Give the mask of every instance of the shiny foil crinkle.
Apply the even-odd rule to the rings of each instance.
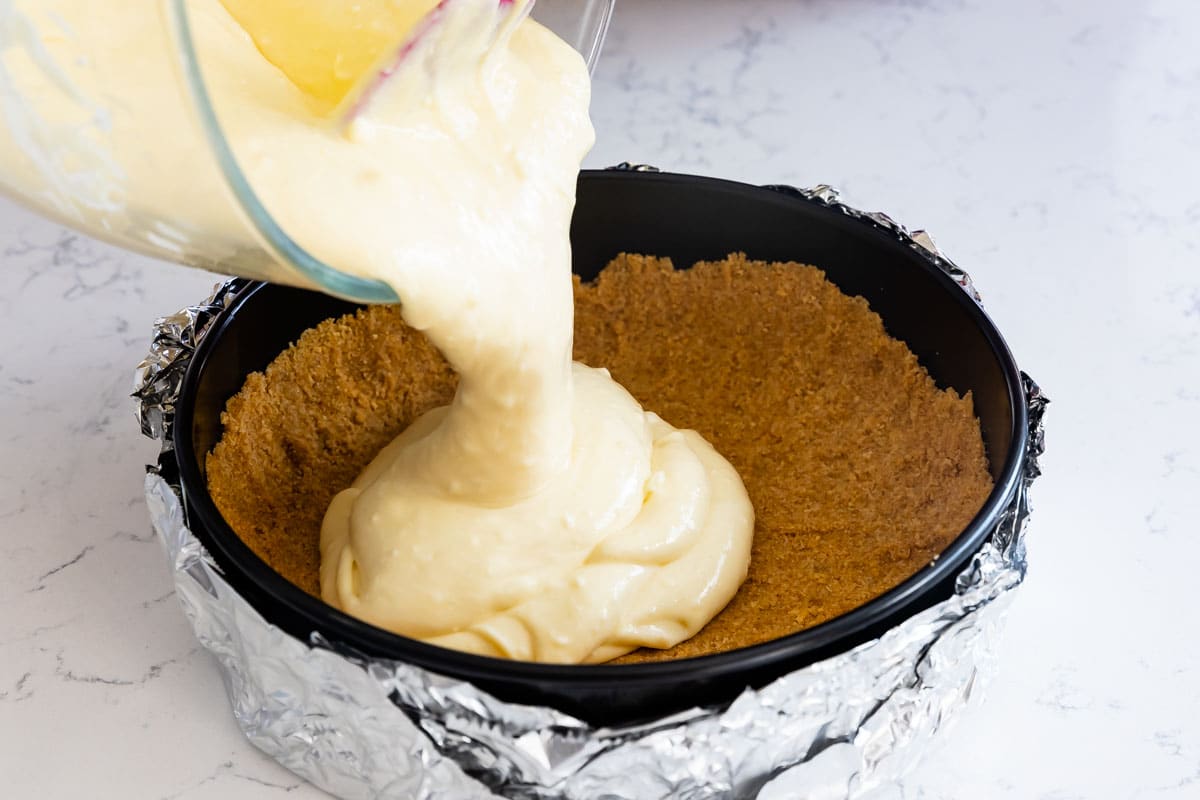
[[[295,773],[340,798],[570,798],[574,800],[676,798],[862,798],[909,771],[929,742],[974,696],[995,665],[993,651],[1006,607],[1026,571],[1024,528],[1030,512],[1027,490],[1039,472],[1045,399],[1034,382],[1025,376],[1031,440],[1019,488],[988,542],[957,578],[955,595],[851,651],[785,675],[759,690],[748,689],[726,706],[695,709],[633,727],[599,730],[556,710],[504,702],[467,683],[399,662],[362,659],[342,652],[315,633],[304,643],[272,626],[233,589],[187,525],[173,469],[149,469],[145,489],[153,524],[164,543],[178,595],[200,643],[218,659],[236,720],[250,741]],[[158,321],[150,353],[137,370],[135,392],[143,432],[162,441],[166,465],[172,461],[170,427],[188,361],[210,324],[243,284],[231,280],[200,304]],[[860,213],[842,204],[833,190],[823,186],[808,191],[775,186],[871,221],[925,252],[978,301],[969,277],[939,253],[926,233],[910,233],[884,215]]]

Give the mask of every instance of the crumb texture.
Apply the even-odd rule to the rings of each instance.
[[[650,661],[710,654],[766,641],[821,623],[868,601],[913,575],[949,544],[979,509],[992,487],[971,397],[939,389],[904,344],[891,338],[863,299],[845,296],[813,266],[753,262],[740,255],[678,271],[665,259],[624,254],[613,261],[593,284],[576,283],[575,359],[605,368],[646,407],[677,427],[696,429],[732,463],[742,477],[757,514],[749,578],[725,610],[694,637],[667,651],[638,650],[618,662]],[[348,486],[380,449],[420,414],[453,398],[456,375],[423,336],[405,325],[396,307],[378,305],[310,329],[261,374],[252,374],[223,414],[224,435],[207,462],[210,493],[229,524],[256,553],[290,581],[318,597],[319,533],[322,516],[335,493]]]

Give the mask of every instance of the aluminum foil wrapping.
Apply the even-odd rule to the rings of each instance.
[[[1019,488],[989,541],[957,578],[955,595],[851,651],[784,676],[759,690],[748,689],[727,706],[696,709],[631,728],[597,729],[553,709],[506,703],[471,685],[403,663],[356,658],[314,635],[305,643],[272,626],[226,583],[214,562],[186,525],[178,487],[169,482],[170,472],[150,468],[145,487],[153,525],[164,542],[177,593],[200,643],[218,659],[236,720],[250,741],[295,773],[340,798],[679,798],[860,798],[906,774],[935,735],[965,707],[994,668],[994,648],[1007,604],[1026,573],[1024,529],[1030,510],[1027,491],[1038,472],[1045,398],[1025,375],[1031,442]],[[188,361],[211,320],[224,309],[241,283],[231,280],[202,303],[158,321],[150,353],[137,370],[135,393],[143,431],[171,450],[170,425]],[[926,253],[978,301],[970,279],[939,252],[927,233],[910,233],[885,215],[861,213],[841,203],[832,188],[821,186],[811,190],[771,187],[813,199],[884,228]]]

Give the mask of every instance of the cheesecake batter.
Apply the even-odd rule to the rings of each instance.
[[[561,663],[601,662],[642,646],[667,648],[694,634],[729,601],[746,575],[754,512],[733,468],[695,432],[679,431],[644,409],[604,371],[573,364],[569,228],[578,165],[592,142],[587,71],[578,53],[526,17],[527,4],[486,0],[446,0],[332,102],[302,89],[218,1],[192,3],[196,40],[225,133],[262,202],[301,246],[337,269],[386,281],[398,293],[406,322],[426,334],[461,377],[453,402],[421,418],[386,448],[329,507],[321,533],[323,599],[361,619],[406,635],[474,653]],[[163,207],[183,222],[169,235],[256,248],[216,181],[184,108],[159,19],[149,3],[132,3],[96,19],[86,0],[50,0],[29,12],[55,11],[64,25],[61,37],[40,26],[38,46],[61,64],[78,52],[90,52],[94,62],[54,83],[23,50],[5,55],[6,78],[26,86],[48,80],[40,105],[37,136],[60,135],[79,106],[62,87],[90,82],[122,89],[105,106],[110,116],[84,127],[105,171],[90,194],[53,190],[34,163],[15,166],[30,131],[12,123],[0,151],[8,188],[28,196],[36,183],[61,213],[91,232],[117,228]]]

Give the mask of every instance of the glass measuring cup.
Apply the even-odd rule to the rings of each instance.
[[[163,15],[147,14],[132,41],[108,39],[87,0],[0,0],[0,191],[40,213],[84,233],[151,256],[194,267],[317,289],[359,301],[388,302],[397,300],[388,286],[342,273],[310,255],[287,234],[257,198],[221,128],[211,100],[221,87],[205,83],[202,53],[193,35],[194,5],[188,0],[162,0]],[[578,49],[591,66],[600,51],[613,0],[541,0],[532,14]],[[105,67],[106,49],[135,47],[147,70],[170,70],[182,76],[169,93],[152,99],[134,95],[144,119],[150,107],[155,125],[145,131],[138,128],[138,113],[130,113],[130,86],[115,85]],[[166,176],[147,198],[125,191],[126,186],[147,185],[126,179],[132,174]],[[171,137],[170,153],[164,157],[162,146],[138,153],[137,138],[167,131]],[[192,200],[199,195],[228,197],[228,202],[206,203],[200,217]],[[165,185],[178,175],[179,187]]]

